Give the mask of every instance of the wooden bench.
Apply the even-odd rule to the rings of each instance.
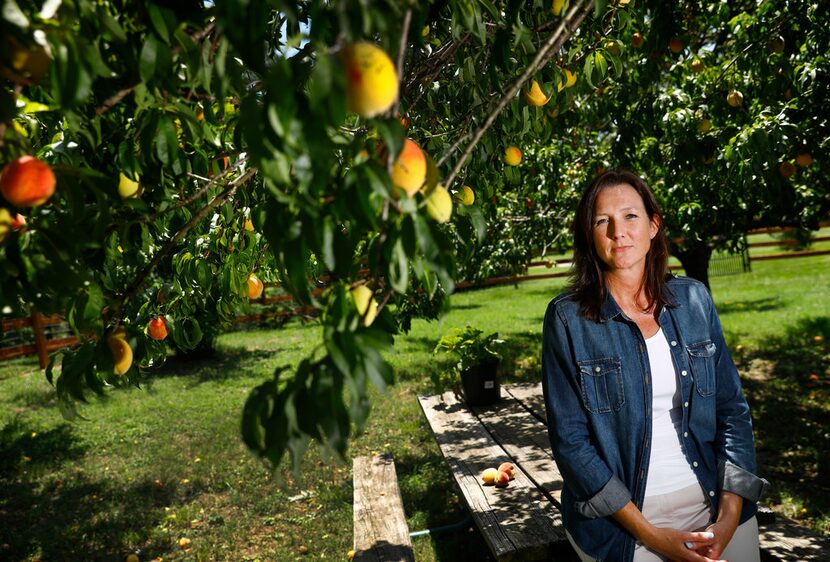
[[[497,560],[575,560],[575,554],[566,539],[559,510],[562,479],[553,459],[547,434],[546,415],[541,384],[502,385],[502,399],[494,406],[469,408],[449,392],[442,395],[418,396],[419,402],[443,455],[479,530]],[[773,518],[768,510],[759,514],[761,561],[830,561],[830,539],[779,515]],[[515,480],[504,490],[481,484],[480,472],[505,461],[511,461],[516,468]]]
[[[393,460],[390,454],[370,456],[360,456],[353,459],[354,510],[353,508],[355,561],[370,562],[414,562],[414,556]]]
[[[419,402],[472,517],[496,560],[569,560],[574,556],[562,526],[558,503],[561,479],[544,434],[536,431],[539,421],[516,401],[505,397],[495,406],[471,411],[450,392],[442,395],[420,396]],[[505,460],[514,463],[514,480],[505,488],[483,485],[479,477],[487,467],[496,467]]]

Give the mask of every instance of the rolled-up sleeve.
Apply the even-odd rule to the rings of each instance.
[[[712,300],[707,293],[712,337],[716,347],[715,365],[717,381],[716,408],[716,429],[715,450],[718,461],[718,484],[720,489],[737,494],[750,501],[757,502],[768,485],[766,480],[756,475],[757,471],[752,423],[748,404],[743,394],[739,375],[725,342],[721,324]]]
[[[542,378],[543,390],[546,407],[548,431],[554,457],[563,476],[565,483],[575,496],[574,509],[585,518],[597,518],[611,515],[626,505],[631,499],[631,494],[623,482],[614,475],[598,453],[591,441],[587,418],[580,399],[576,368],[567,323],[557,312],[555,303],[551,303],[546,312],[543,331]]]

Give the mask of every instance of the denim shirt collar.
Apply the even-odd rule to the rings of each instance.
[[[606,287],[606,294],[605,299],[601,307],[599,321],[603,323],[614,318],[618,315],[624,314],[622,310],[610,292]],[[665,301],[666,300],[671,308],[680,308],[682,305],[668,286],[668,284],[663,288],[667,293]],[[675,275],[670,273],[670,279],[678,277]]]

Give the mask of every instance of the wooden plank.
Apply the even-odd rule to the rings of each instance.
[[[355,560],[365,562],[414,562],[414,555],[407,525],[392,455],[353,458],[354,506],[354,536]]]
[[[803,562],[830,560],[830,540],[788,518],[776,514],[774,523],[767,525],[759,525],[762,560],[766,561],[773,560],[789,561],[796,560]]]
[[[48,364],[48,351],[46,345],[46,340],[43,323],[43,317],[38,311],[32,308],[31,313],[32,328],[34,333],[35,343],[40,368],[45,369]]]
[[[523,383],[521,384],[502,385],[502,389],[503,393],[512,397],[519,401],[525,409],[527,409],[531,414],[542,422],[546,424],[546,411],[541,383]]]
[[[25,344],[6,348],[0,348],[0,360],[12,359],[17,357],[26,356],[34,354],[37,350],[35,344]]]
[[[553,458],[546,425],[526,409],[518,399],[505,392],[501,400],[495,405],[473,409],[480,421],[511,458],[514,465],[520,468],[537,487],[545,491],[559,507],[563,482],[562,477]],[[561,540],[566,540],[564,530],[560,528]]]
[[[14,330],[18,330],[22,328],[26,328],[31,326],[31,318],[11,318],[7,319],[2,319],[2,331],[6,332]]]
[[[480,475],[487,467],[496,467],[502,462],[509,460],[508,456],[474,415],[450,391],[441,395],[419,396],[419,402],[472,516],[496,560],[521,560],[548,559],[553,545],[561,540],[563,533],[560,512],[521,470],[515,471],[515,478],[506,489],[482,485]]]

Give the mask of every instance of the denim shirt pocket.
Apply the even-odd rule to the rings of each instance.
[[[590,413],[597,414],[606,413],[619,410],[625,401],[620,358],[602,358],[582,361],[578,361],[580,372],[580,382],[583,402],[586,408]]]
[[[697,343],[687,345],[687,350],[689,354],[691,370],[695,381],[695,385],[700,396],[705,397],[712,396],[715,392],[715,374],[714,357],[716,350],[716,346],[711,340],[708,340]]]

